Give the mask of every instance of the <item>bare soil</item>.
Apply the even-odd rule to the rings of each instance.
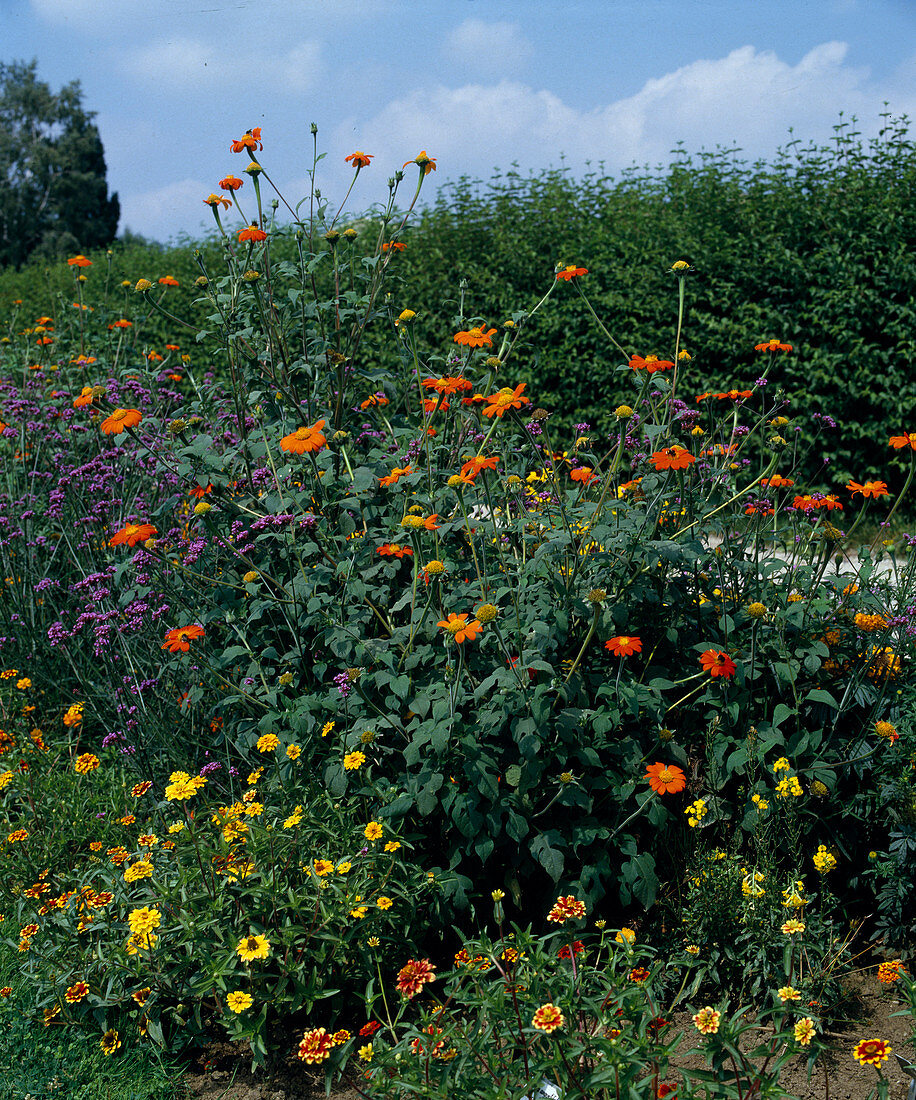
[[[860,1066],[851,1055],[854,1047],[862,1038],[880,1038],[889,1042],[894,1051],[911,1061],[916,1060],[916,1049],[907,1041],[915,1025],[910,1015],[894,1016],[906,1006],[897,996],[893,987],[878,986],[873,976],[850,980],[850,992],[861,1007],[861,1019],[848,1028],[824,1035],[831,1045],[830,1055],[819,1062],[812,1079],[808,1079],[806,1059],[802,1057],[785,1067],[779,1080],[783,1088],[798,1100],[865,1100],[877,1084],[877,1072],[870,1066]],[[298,1063],[292,1062],[270,1077],[252,1075],[247,1061],[233,1045],[225,1043],[209,1046],[184,1078],[190,1097],[196,1100],[320,1100],[325,1096],[323,1078]],[[910,1080],[902,1071],[893,1055],[883,1068],[890,1083],[889,1100],[905,1100]],[[688,1015],[676,1016],[673,1023],[685,1033],[685,1045],[692,1046],[696,1037]],[[354,1091],[332,1093],[331,1100],[360,1100]],[[685,1068],[702,1065],[700,1060],[685,1058],[680,1062]]]

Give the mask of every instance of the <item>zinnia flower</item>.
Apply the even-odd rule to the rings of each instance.
[[[571,895],[558,897],[547,916],[548,922],[563,923],[568,919],[582,919],[586,913],[585,903]]]
[[[239,231],[238,236],[239,242],[245,241],[258,242],[265,240],[267,236],[266,232],[258,227],[255,223],[251,223],[247,228]]]
[[[725,652],[712,649],[709,649],[700,655],[700,662],[704,670],[709,672],[712,678],[721,677],[729,680],[736,672],[736,664]]]
[[[326,423],[323,418],[310,427],[301,427],[291,434],[284,437],[279,441],[281,449],[296,454],[309,453],[319,451],[327,445],[327,440],[322,431]]]
[[[669,469],[680,470],[685,469],[695,462],[695,457],[682,446],[676,444],[651,455],[649,460],[657,471]]]
[[[581,267],[577,267],[574,265],[568,265],[556,274],[556,279],[568,282],[577,277],[588,274],[588,269]]]
[[[462,614],[450,613],[447,620],[441,620],[436,624],[447,633],[453,637],[457,644],[461,644],[466,640],[474,641],[482,628],[482,624],[476,619],[468,622],[469,617],[467,613]]]
[[[136,409],[126,409],[116,408],[100,425],[100,430],[105,434],[120,434],[127,428],[135,428],[142,420],[142,413]]]
[[[66,1001],[71,1004],[79,1002],[89,993],[89,985],[83,981],[79,981],[67,988],[65,995]]]
[[[250,934],[239,941],[236,950],[239,957],[246,962],[267,958],[270,951],[270,943],[263,934]]]
[[[104,1033],[100,1043],[101,1049],[106,1056],[109,1056],[116,1052],[122,1045],[117,1029],[109,1029]]]
[[[491,328],[488,332],[485,325],[472,327],[472,328],[466,331],[461,331],[455,334],[454,338],[454,342],[464,346],[475,348],[487,346],[489,347],[493,345],[492,336],[497,332],[496,328]]]
[[[179,652],[189,652],[189,642],[205,635],[204,628],[197,624],[193,624],[185,627],[171,629],[166,633],[164,642],[161,647],[173,653]]]
[[[399,971],[396,985],[397,991],[409,999],[421,992],[424,985],[435,980],[434,968],[428,958],[420,960],[411,959]]]
[[[710,1006],[706,1006],[692,1017],[695,1026],[700,1033],[705,1035],[716,1034],[718,1031],[720,1023],[720,1013]]]
[[[686,779],[684,771],[676,766],[657,762],[647,767],[646,777],[649,781],[651,788],[657,793],[661,795],[681,792],[686,786]]]
[[[861,1065],[870,1064],[878,1068],[889,1056],[892,1051],[890,1044],[881,1039],[866,1039],[859,1042],[853,1050],[854,1057]]]
[[[133,548],[138,542],[145,541],[155,536],[158,532],[155,526],[148,524],[129,524],[117,532],[109,539],[109,546],[126,545]]]
[[[227,993],[227,1005],[232,1012],[236,1014],[240,1014],[250,1008],[253,1003],[253,997],[248,993],[241,991]]]
[[[320,1063],[326,1060],[335,1044],[332,1035],[327,1032],[325,1028],[316,1028],[305,1032],[297,1050],[297,1058],[311,1065]]]
[[[813,1020],[809,1017],[803,1017],[794,1023],[794,1038],[801,1045],[806,1046],[810,1044],[811,1040],[816,1033],[816,1029]]]
[[[98,757],[91,753],[83,753],[78,756],[74,764],[75,769],[78,774],[87,774],[92,771],[97,770],[100,766],[100,761]]]
[[[618,636],[608,640],[605,644],[605,648],[617,656],[627,656],[641,652],[642,646],[641,639],[637,636]]]
[[[363,167],[369,166],[374,154],[366,154],[358,150],[353,153],[345,157],[345,162],[351,163],[357,171]]]
[[[548,1002],[537,1009],[532,1019],[532,1026],[538,1030],[550,1033],[564,1026],[565,1020],[562,1011],[556,1006]]]

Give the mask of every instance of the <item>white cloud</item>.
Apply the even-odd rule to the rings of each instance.
[[[519,24],[505,21],[488,22],[475,18],[468,18],[448,34],[443,51],[449,61],[457,61],[468,67],[490,72],[495,63],[503,74],[518,72],[534,53],[533,46],[522,33]]]
[[[324,70],[321,54],[321,45],[313,41],[305,41],[294,47],[273,63],[276,74],[288,91],[296,93],[306,93],[315,87]]]
[[[202,228],[211,228],[213,220],[209,211],[203,204],[203,199],[213,190],[212,186],[195,179],[186,179],[144,192],[121,195],[121,229],[128,228],[147,236],[164,241],[173,236],[179,224],[186,233],[196,235]]]

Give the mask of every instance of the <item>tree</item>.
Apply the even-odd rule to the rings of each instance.
[[[120,210],[117,194],[108,197],[104,151],[93,113],[83,109],[80,82],[72,81],[56,93],[36,76],[37,61],[0,64],[0,265],[19,265],[33,253],[56,255],[64,252],[85,251],[108,244],[116,234]]]

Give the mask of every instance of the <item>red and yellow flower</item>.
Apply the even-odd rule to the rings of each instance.
[[[657,762],[647,767],[646,777],[652,789],[659,794],[678,793],[686,787],[686,777],[682,769],[674,765]]]
[[[312,426],[303,426],[280,440],[280,446],[282,450],[297,454],[316,452],[324,448],[327,444],[327,440],[322,430],[327,422],[322,418]]]

